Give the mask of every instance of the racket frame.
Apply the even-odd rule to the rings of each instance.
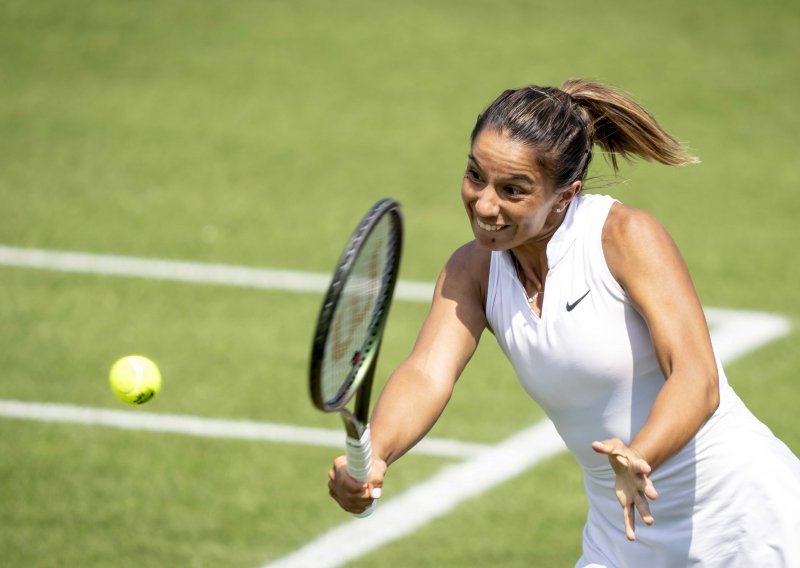
[[[364,446],[364,438],[369,443],[368,421],[371,389],[383,332],[387,322],[392,299],[398,276],[403,240],[403,221],[399,203],[389,198],[384,198],[372,206],[362,219],[351,236],[337,264],[320,310],[313,342],[310,369],[310,387],[311,399],[316,407],[325,412],[340,412],[348,438],[348,447],[356,441]],[[323,400],[321,384],[322,367],[333,318],[345,288],[345,284],[355,265],[363,246],[385,215],[390,215],[394,237],[393,256],[388,261],[392,269],[371,316],[367,338],[359,350],[352,356],[359,359],[351,369],[347,377],[332,400]],[[355,394],[354,411],[345,407]]]

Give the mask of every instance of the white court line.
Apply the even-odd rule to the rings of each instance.
[[[789,334],[791,327],[789,319],[780,315],[754,311],[734,310],[715,308],[704,308],[705,313],[711,332],[715,352],[720,361],[727,362],[743,356],[769,343]]]
[[[61,404],[0,400],[0,418],[100,426],[139,431],[152,431],[203,437],[263,441],[343,448],[345,436],[343,429],[325,429],[237,420],[213,419],[182,415],[152,413],[135,410],[117,410]],[[434,438],[424,441],[411,451],[419,454],[447,458],[466,458],[480,454],[490,446],[482,444],[470,443],[447,439]]]
[[[432,520],[446,514],[459,503],[515,476],[562,449],[563,444],[548,420],[525,430],[459,464],[446,467],[433,477],[410,490],[382,504],[371,518],[351,521],[329,531],[295,552],[266,566],[277,568],[316,566],[322,568],[339,566],[413,532]],[[29,268],[100,274],[304,292],[323,292],[328,285],[329,275],[215,264],[207,264],[84,253],[50,251],[0,246],[0,265]],[[727,362],[787,334],[790,328],[789,319],[778,315],[711,308],[706,310],[716,353],[722,362]],[[400,281],[394,297],[400,300],[429,301],[432,295],[432,284]]]
[[[0,245],[0,265],[24,268],[142,278],[161,280],[300,292],[324,292],[330,283],[332,274],[327,274],[259,268],[222,264],[215,264],[156,259],[150,259],[91,253],[55,251],[30,248],[22,248]],[[431,301],[433,292],[433,284],[401,280],[397,283],[394,298],[400,300]]]

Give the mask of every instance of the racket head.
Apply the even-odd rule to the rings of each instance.
[[[400,205],[392,199],[382,199],[371,207],[357,226],[338,262],[321,307],[313,340],[310,370],[310,389],[312,401],[317,408],[327,412],[342,410],[373,370],[399,271],[403,236],[403,224]]]

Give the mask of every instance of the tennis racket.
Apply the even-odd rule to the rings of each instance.
[[[371,446],[368,422],[371,388],[377,359],[399,270],[402,247],[403,222],[399,204],[391,199],[382,199],[372,206],[355,229],[336,267],[321,308],[314,337],[310,365],[310,393],[314,405],[322,411],[341,413],[346,431],[345,450],[348,472],[354,479],[364,482],[368,480],[371,466]],[[374,500],[372,505],[357,517],[369,516],[374,508]],[[345,407],[354,396],[353,411]]]

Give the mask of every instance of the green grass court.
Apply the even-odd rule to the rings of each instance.
[[[359,216],[376,199],[389,195],[403,202],[408,235],[401,279],[431,283],[450,252],[470,237],[458,192],[474,118],[500,90],[533,82],[556,85],[573,76],[602,79],[635,95],[671,133],[688,143],[704,162],[681,170],[640,163],[622,166],[623,180],[613,181],[602,159],[596,159],[594,188],[651,211],[666,225],[685,254],[704,306],[782,314],[794,324],[790,334],[726,366],[730,382],[758,417],[799,454],[800,282],[800,172],[797,167],[800,9],[796,2],[686,1],[648,5],[627,0],[611,5],[579,0],[560,2],[323,2],[318,0],[222,2],[79,0],[73,2],[0,0],[0,246],[328,273]],[[196,437],[0,417],[0,555],[7,566],[262,566],[350,519],[327,497],[326,475],[335,447]],[[306,394],[307,359],[321,294],[186,283],[0,266],[0,401],[44,402],[96,408],[335,429],[339,421],[314,411]],[[569,456],[561,453],[408,536],[355,561],[352,566],[571,566],[578,557],[585,510],[580,471]],[[433,436],[492,445],[541,419],[488,334]],[[128,353],[145,353],[160,364],[165,382],[161,395],[141,409],[123,406],[108,390],[107,373],[114,360]],[[409,351],[427,308],[422,302],[395,303],[378,373],[383,376]],[[392,469],[385,492],[386,501],[459,460],[410,454]]]

